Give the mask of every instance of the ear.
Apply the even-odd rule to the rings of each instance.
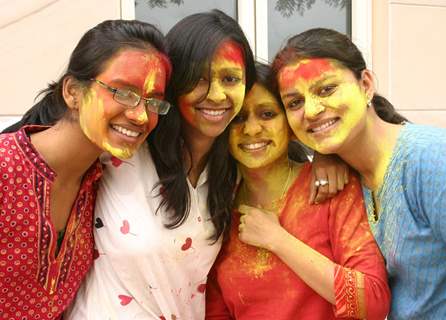
[[[81,102],[82,96],[82,87],[78,81],[73,77],[72,76],[68,76],[63,79],[62,95],[69,109],[73,111],[74,110],[78,110]]]
[[[361,74],[360,84],[369,100],[367,101],[371,101],[375,93],[374,77],[371,71],[367,69],[364,69]]]

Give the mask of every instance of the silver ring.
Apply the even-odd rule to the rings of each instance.
[[[317,180],[315,181],[315,185],[316,187],[328,185],[329,181],[328,183],[328,180],[322,179],[321,180]]]

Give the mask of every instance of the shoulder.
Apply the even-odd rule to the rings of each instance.
[[[422,125],[409,124],[401,134],[401,138],[398,142],[398,151],[402,156],[397,155],[398,159],[404,167],[407,178],[412,179],[418,178],[426,174],[432,175],[435,171],[440,175],[446,174],[446,129]]]

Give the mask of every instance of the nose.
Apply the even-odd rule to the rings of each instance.
[[[255,136],[261,132],[262,128],[261,124],[253,117],[251,116],[249,116],[245,122],[243,128],[243,133],[246,135],[251,136]]]
[[[136,107],[132,108],[126,109],[125,114],[126,117],[133,123],[137,125],[142,125],[146,124],[149,120],[149,112],[147,111],[143,101],[141,101]]]
[[[209,91],[207,97],[207,99],[215,103],[221,103],[226,100],[226,96],[225,91],[223,87],[219,82],[220,81],[215,80],[210,83]]]
[[[305,118],[310,119],[312,119],[317,118],[318,115],[325,111],[325,108],[323,104],[318,99],[310,98],[311,99],[306,99],[304,108],[304,112]]]

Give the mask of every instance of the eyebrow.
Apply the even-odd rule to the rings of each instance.
[[[128,89],[139,95],[138,90],[139,89],[127,81],[119,78],[118,79],[114,79],[110,81],[111,83],[121,85],[128,88],[125,89]],[[164,92],[162,92],[156,91],[158,92],[151,92],[149,96],[154,97],[152,96],[158,97],[162,97],[164,96]],[[143,97],[144,97],[144,95],[140,95]]]
[[[222,72],[232,72],[236,73],[234,72],[240,73],[238,72],[243,72],[243,68],[241,67],[237,68],[223,68],[217,71]]]
[[[313,90],[313,88],[318,86],[322,83],[328,80],[330,80],[337,77],[336,75],[329,75],[329,76],[322,78],[318,80],[313,84],[311,85],[310,90]],[[296,90],[292,90],[294,91],[290,91],[283,95],[281,95],[282,100],[284,98],[285,98],[299,94],[301,94]]]

